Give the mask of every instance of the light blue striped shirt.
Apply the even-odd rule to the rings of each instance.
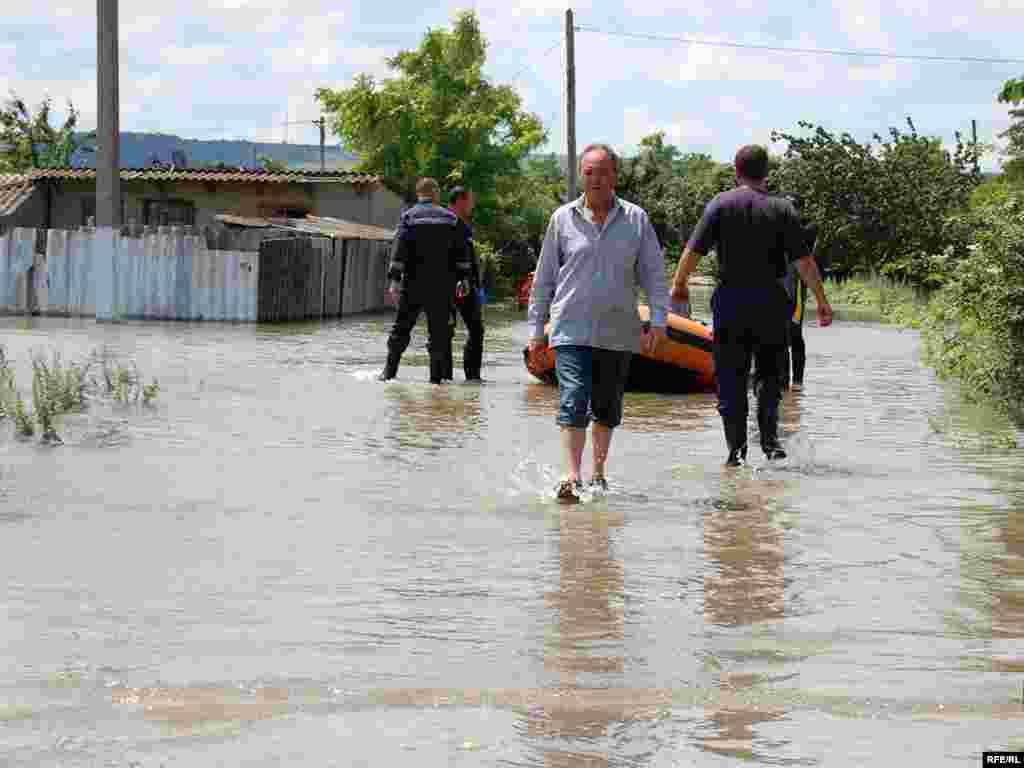
[[[550,346],[580,345],[620,351],[640,352],[641,347],[641,323],[637,309],[639,286],[646,291],[651,310],[651,325],[665,327],[668,299],[663,253],[647,213],[640,207],[616,197],[603,227],[598,228],[582,198],[562,206],[552,215],[535,271],[528,312],[531,339],[543,337],[545,324],[551,319]]]

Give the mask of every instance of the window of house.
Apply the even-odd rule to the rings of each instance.
[[[190,201],[175,199],[166,200],[144,200],[143,205],[143,224],[149,226],[166,226],[183,225],[190,226],[195,224],[195,205]]]

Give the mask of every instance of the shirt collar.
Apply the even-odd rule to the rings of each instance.
[[[593,222],[593,211],[586,206],[586,200],[585,195],[581,195],[573,202],[573,207],[589,222]],[[621,203],[617,195],[613,193],[611,204],[606,222],[610,220],[617,209],[621,207]]]

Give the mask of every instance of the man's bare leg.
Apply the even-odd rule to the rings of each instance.
[[[594,421],[593,428],[593,474],[594,478],[606,478],[605,467],[609,452],[613,429]]]
[[[562,426],[562,440],[565,459],[568,470],[568,479],[573,482],[580,481],[582,459],[586,441],[586,429]]]

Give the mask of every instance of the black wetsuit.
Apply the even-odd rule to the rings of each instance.
[[[778,411],[781,398],[781,365],[786,351],[790,308],[789,298],[782,283],[789,261],[803,257],[808,253],[798,217],[793,205],[784,198],[743,186],[719,195],[710,202],[689,240],[688,248],[702,255],[716,248],[719,267],[719,285],[712,298],[713,321],[715,340],[714,355],[720,411],[729,452],[745,456],[747,443],[748,396],[747,391],[752,361],[756,360],[760,379],[758,388],[757,411],[761,445],[767,454],[778,447]]]
[[[396,375],[400,360],[410,341],[411,333],[422,310],[427,316],[430,357],[430,382],[440,383],[445,376],[446,363],[445,348],[449,346],[448,323],[452,299],[457,281],[469,277],[472,266],[466,239],[458,225],[458,219],[454,213],[431,202],[422,200],[402,214],[394,243],[388,276],[391,281],[400,282],[402,287],[397,314],[387,343],[388,351],[387,362],[380,378],[389,379]]]
[[[472,265],[469,293],[461,300],[453,303],[447,351],[446,377],[451,379],[453,375],[452,340],[454,336],[456,311],[462,318],[467,330],[467,339],[464,346],[463,365],[466,380],[479,380],[481,376],[484,332],[481,303],[479,293],[482,283],[481,265],[472,242],[472,228],[459,218],[458,228],[465,237]]]

